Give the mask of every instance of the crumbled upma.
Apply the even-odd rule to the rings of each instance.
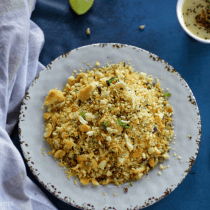
[[[47,108],[44,118],[46,125],[44,136],[51,147],[53,156],[59,160],[59,165],[67,168],[67,177],[76,176],[84,186],[91,182],[95,187],[100,184],[105,185],[111,183],[118,185],[131,180],[137,180],[163,160],[169,158],[169,144],[173,135],[172,117],[173,113],[173,109],[164,96],[163,91],[158,80],[154,83],[152,76],[145,73],[133,72],[132,68],[123,62],[120,63],[92,69],[93,70],[78,74],[76,78],[70,76],[66,85],[63,91],[55,89],[51,89],[44,103]]]

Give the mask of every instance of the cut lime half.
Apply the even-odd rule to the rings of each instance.
[[[92,6],[94,2],[94,0],[69,0],[70,5],[73,10],[76,14],[81,15],[87,12]]]

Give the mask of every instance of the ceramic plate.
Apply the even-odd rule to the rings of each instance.
[[[31,85],[22,103],[19,125],[19,133],[20,141],[23,153],[31,170],[35,176],[46,189],[65,202],[75,207],[83,209],[93,209],[97,210],[114,209],[120,210],[131,209],[141,209],[150,205],[162,199],[176,188],[183,180],[189,172],[194,162],[198,152],[201,136],[201,120],[197,104],[194,96],[191,90],[185,81],[177,71],[166,62],[157,56],[149,52],[139,48],[122,44],[95,44],[75,49],[59,57],[49,64],[39,75]],[[63,169],[58,165],[52,156],[48,156],[47,152],[50,148],[47,142],[43,140],[44,128],[43,113],[46,111],[42,109],[45,98],[50,89],[58,88],[62,90],[67,82],[73,71],[84,68],[84,70],[93,68],[96,61],[100,61],[101,66],[105,65],[110,61],[115,64],[120,61],[124,61],[133,66],[134,70],[144,72],[160,79],[160,83],[164,90],[168,89],[171,94],[169,101],[174,110],[174,132],[176,136],[175,144],[171,143],[170,158],[163,163],[164,166],[169,166],[163,171],[157,166],[140,180],[133,182],[133,186],[129,187],[127,193],[124,192],[124,187],[128,187],[128,182],[120,187],[110,184],[110,185],[94,187],[90,184],[84,187],[79,184],[74,185],[74,178],[67,179]],[[160,170],[162,175],[157,175]],[[42,148],[46,149],[42,153]],[[115,192],[118,196],[113,196]],[[180,156],[181,160],[177,158]]]

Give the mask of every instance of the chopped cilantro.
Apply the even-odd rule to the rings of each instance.
[[[110,80],[106,80],[107,85],[110,86],[110,85],[115,79],[115,77],[112,77]]]
[[[97,140],[95,139],[92,141],[97,142]]]
[[[171,96],[171,93],[165,92],[163,94],[164,99],[165,98],[166,100],[166,98]]]
[[[132,185],[131,181],[130,183],[129,183],[131,187]]]
[[[85,118],[85,112],[80,112],[80,114],[83,118],[84,120]]]
[[[126,123],[122,122],[121,123],[121,118],[119,118],[118,120],[117,118],[117,123],[123,127],[129,129],[130,128]]]
[[[103,122],[105,123],[102,123],[103,129],[106,130],[107,126],[107,121]]]
[[[111,111],[115,108],[113,106],[109,111]]]

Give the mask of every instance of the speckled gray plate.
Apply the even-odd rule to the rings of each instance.
[[[65,202],[70,204],[75,207],[86,209],[94,209],[98,210],[107,209],[115,209],[119,210],[132,209],[141,209],[150,205],[162,199],[177,187],[187,175],[191,168],[194,162],[198,152],[201,136],[201,125],[200,116],[196,101],[191,90],[185,81],[174,68],[157,56],[142,49],[136,47],[120,44],[96,44],[79,48],[71,51],[59,57],[49,64],[32,83],[26,95],[21,108],[19,127],[19,133],[21,146],[26,160],[30,168],[33,173],[43,186],[56,196]],[[117,186],[113,185],[94,187],[91,184],[86,187],[74,184],[74,177],[69,180],[65,177],[64,171],[56,162],[52,156],[48,156],[47,153],[50,149],[49,145],[43,140],[44,126],[43,115],[44,111],[42,109],[45,98],[51,88],[63,89],[69,78],[73,71],[81,68],[90,69],[94,65],[96,61],[100,61],[100,65],[105,65],[110,61],[116,63],[122,61],[130,59],[130,65],[135,65],[133,70],[145,72],[160,79],[161,86],[165,89],[169,87],[169,91],[172,95],[169,100],[174,110],[174,128],[176,137],[175,144],[171,144],[171,148],[175,149],[170,151],[170,159],[165,161],[163,165],[168,166],[161,175],[157,175],[160,170],[158,166],[146,175],[140,180],[133,182],[133,186],[128,188],[128,192],[126,195],[123,188],[129,184],[127,183],[118,188]],[[45,150],[46,156],[42,155],[42,148],[46,148]],[[173,157],[174,152],[179,156]],[[181,155],[182,161],[177,158]],[[113,196],[115,192],[118,196]],[[85,65],[82,61],[86,61]],[[90,66],[86,65],[90,62]],[[102,193],[106,193],[105,197]],[[187,136],[190,135],[191,139]]]

